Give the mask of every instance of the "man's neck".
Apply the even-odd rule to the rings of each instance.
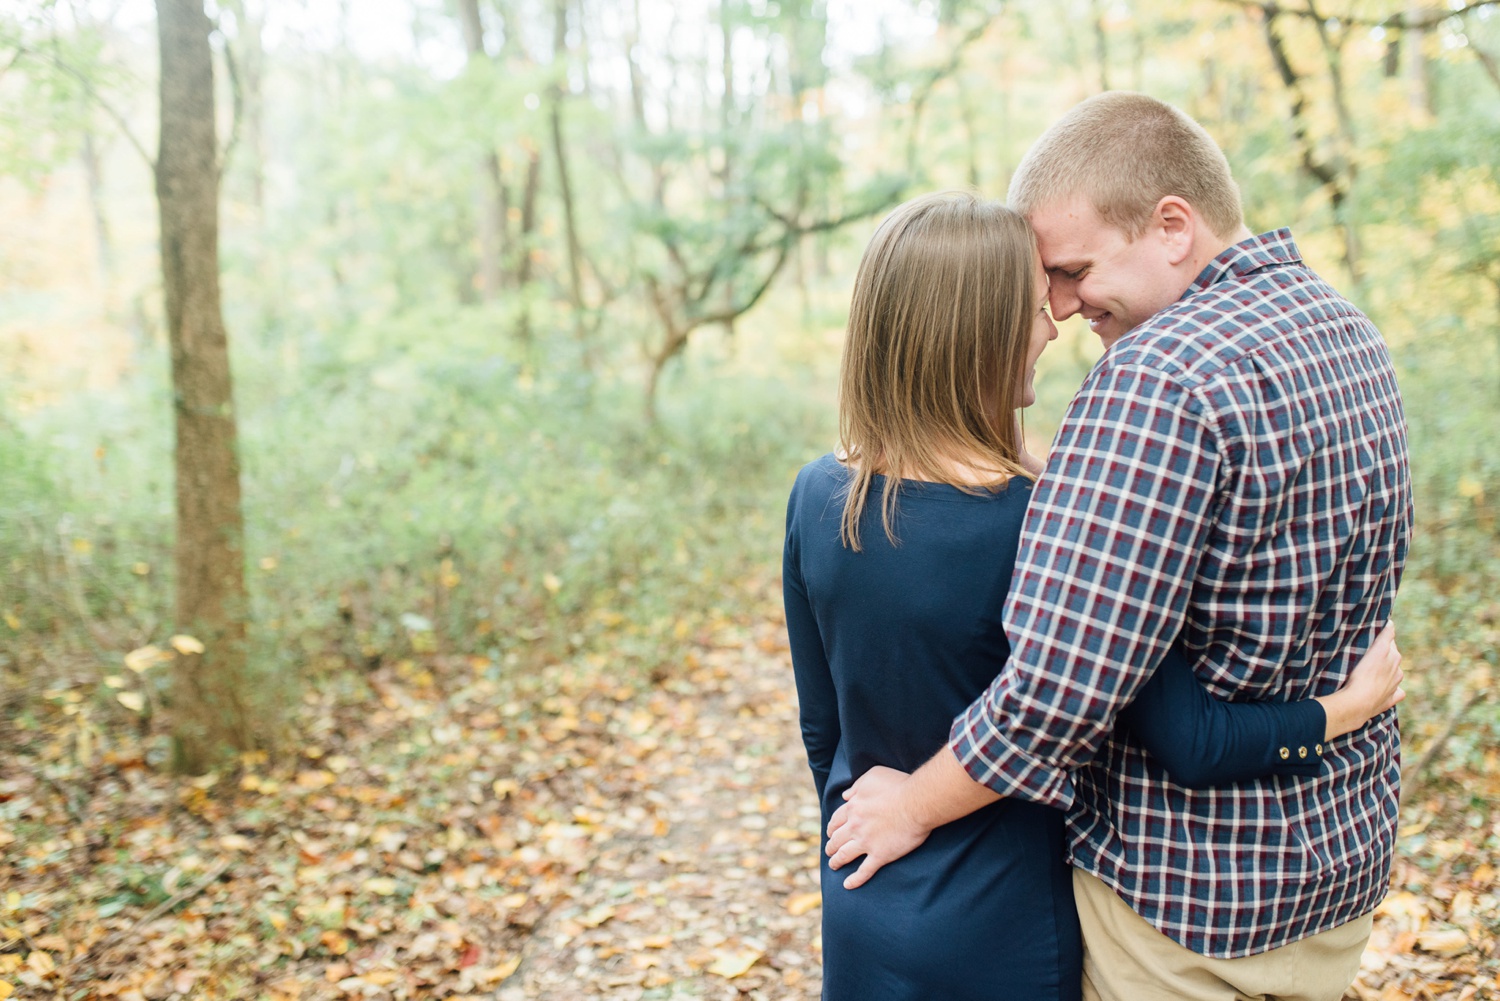
[[[1248,227],[1243,225],[1227,239],[1216,235],[1205,241],[1205,246],[1201,254],[1195,256],[1193,275],[1197,275],[1214,260],[1232,246],[1249,239],[1253,236]]]

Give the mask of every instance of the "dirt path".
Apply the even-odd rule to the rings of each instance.
[[[704,998],[811,999],[819,997],[819,918],[816,867],[819,821],[810,776],[799,744],[791,672],[779,623],[756,627],[745,646],[702,650],[685,678],[650,696],[647,718],[633,716],[637,727],[649,724],[656,738],[643,741],[656,778],[631,804],[616,804],[613,809],[638,812],[637,823],[596,843],[593,860],[579,877],[569,908],[555,910],[538,927],[521,968],[500,992],[501,1001],[569,1001],[580,998]]]

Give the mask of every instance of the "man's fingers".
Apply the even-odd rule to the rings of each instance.
[[[852,842],[847,842],[830,856],[830,868],[836,870],[865,854],[864,850],[858,847]]]
[[[844,888],[848,890],[856,889],[867,881],[885,864],[873,856],[866,856],[864,861],[846,878],[843,884]]]
[[[848,818],[848,811],[847,807],[840,806],[833,814],[830,819],[827,831],[828,836],[832,838],[836,833],[846,822]]]

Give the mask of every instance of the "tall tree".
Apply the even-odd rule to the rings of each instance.
[[[220,302],[218,231],[220,163],[215,123],[214,80],[209,21],[200,0],[157,0],[160,65],[160,144],[155,166],[155,185],[159,208],[161,260],[170,349],[175,417],[177,628],[197,638],[202,649],[181,641],[173,679],[173,764],[180,772],[197,773],[208,769],[225,749],[247,750],[255,744],[247,701],[246,600],[240,478],[227,337]]]
[[[505,213],[505,193],[498,154],[491,145],[479,157],[477,178],[478,230],[480,249],[479,282],[481,298],[487,301],[494,299],[500,291],[502,257],[507,254],[506,240],[508,229]],[[489,59],[480,12],[477,0],[458,0],[459,17],[466,48],[468,65],[472,67],[489,63]]]

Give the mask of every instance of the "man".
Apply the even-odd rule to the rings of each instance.
[[[1201,680],[1222,698],[1292,700],[1332,691],[1388,617],[1406,552],[1411,513],[1404,419],[1389,356],[1373,324],[1304,265],[1288,230],[1250,236],[1227,162],[1210,136],[1184,114],[1142,94],[1107,93],[1080,104],[1044,134],[1016,171],[1009,198],[1035,228],[1057,320],[1081,313],[1108,348],[1069,408],[1032,501],[1005,617],[1013,655],[988,690],[954,725],[950,744],[910,777],[877,768],[857,783],[829,825],[833,868],[866,857],[844,885],[853,888],[920,843],[931,829],[1005,795],[1069,808],[1070,851],[1085,945],[1085,998],[1337,999],[1353,977],[1387,881],[1396,825],[1399,740],[1393,711],[1331,744],[1277,749],[1282,757],[1324,758],[1315,779],[1274,778],[1201,791],[1179,788],[1114,719],[1176,641],[1195,659]]]

